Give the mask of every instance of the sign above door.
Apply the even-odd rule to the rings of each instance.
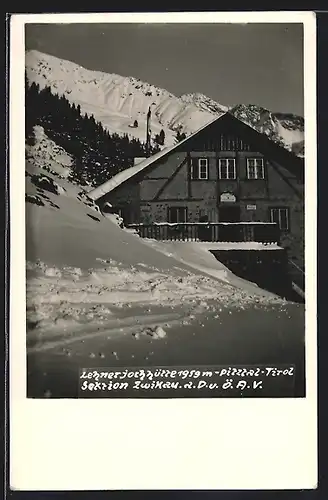
[[[236,202],[236,197],[233,193],[227,192],[223,192],[225,193],[221,193],[220,198],[220,202],[224,203],[229,202],[229,203],[234,202],[232,203]]]

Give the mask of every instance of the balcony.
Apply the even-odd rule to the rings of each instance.
[[[145,238],[163,241],[188,241],[211,242],[256,242],[266,244],[280,244],[280,231],[277,223],[257,222],[219,223],[173,223],[163,222],[165,223],[141,224],[128,224],[127,227],[136,230],[140,237]]]

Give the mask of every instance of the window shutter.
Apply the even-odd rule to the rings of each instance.
[[[276,223],[280,226],[279,215],[279,209],[271,209],[271,222],[275,222]]]
[[[191,158],[191,170],[190,175],[191,179],[197,179],[198,177],[198,163],[197,158]]]

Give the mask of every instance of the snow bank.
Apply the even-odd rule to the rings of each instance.
[[[73,158],[62,148],[49,138],[45,133],[43,127],[39,126],[34,126],[33,131],[34,131],[35,143],[34,145],[26,145],[26,158],[36,166],[44,169],[50,173],[57,175],[63,178],[67,178],[71,172],[70,168],[73,162]]]
[[[144,239],[145,243],[166,255],[174,258],[205,274],[218,279],[238,288],[253,294],[260,295],[264,297],[273,297],[273,294],[265,290],[260,289],[257,284],[250,282],[239,277],[234,274],[211,254],[209,250],[225,250],[238,248],[247,250],[251,249],[256,250],[276,250],[281,248],[277,245],[264,245],[260,243],[252,242],[228,243],[190,242],[160,241],[149,239]]]
[[[59,269],[68,266],[86,271],[98,268],[100,264],[104,265],[122,263],[122,267],[137,266],[141,268],[169,274],[178,264],[177,260],[149,247],[143,240],[128,231],[123,231],[119,226],[122,219],[114,214],[104,216],[98,213],[94,214],[91,209],[92,203],[80,196],[79,188],[64,180],[58,180],[50,174],[46,174],[56,185],[60,184],[62,194],[46,191],[33,183],[33,179],[43,174],[41,169],[28,164],[26,182],[27,197],[39,196],[45,205],[40,206],[30,203],[26,203],[27,222],[27,260],[33,263],[40,261],[51,267],[55,266]],[[180,268],[186,273],[194,271],[190,266],[180,264]]]

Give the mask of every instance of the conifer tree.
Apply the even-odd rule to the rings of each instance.
[[[26,141],[31,135],[34,125],[38,124],[42,126],[49,138],[53,140],[75,158],[72,167],[71,179],[82,185],[89,183],[94,186],[104,182],[117,173],[132,166],[133,156],[145,156],[145,144],[138,139],[130,139],[126,133],[123,137],[116,134],[110,134],[94,116],[82,113],[80,105],[71,104],[64,95],[59,96],[51,92],[49,86],[41,90],[35,83],[29,84],[26,76],[25,80],[26,130]],[[151,147],[151,155],[160,149],[156,144]]]
[[[175,138],[176,140],[176,142],[180,142],[185,139],[186,139],[186,135],[185,133],[181,133],[180,130],[178,130]]]
[[[165,133],[163,129],[161,129],[160,133],[155,136],[155,143],[161,146],[163,146],[165,141]]]

